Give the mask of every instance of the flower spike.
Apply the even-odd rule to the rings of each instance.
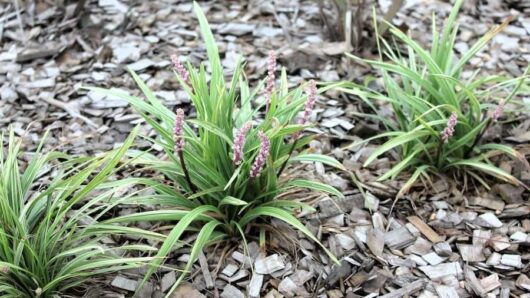
[[[189,87],[190,88],[192,88],[192,85],[189,77],[189,73],[188,72],[184,66],[179,60],[177,56],[178,55],[173,54],[172,56],[171,54],[171,59],[173,66],[175,69],[177,73],[181,78]]]
[[[504,109],[504,102],[505,101],[501,100],[494,111],[492,115],[492,120],[495,122],[497,122],[500,117],[502,116]]]
[[[458,117],[456,112],[452,112],[447,123],[447,125],[445,129],[444,129],[442,133],[442,137],[441,137],[444,143],[447,143],[450,137],[452,137],[454,133],[454,131],[458,121]]]
[[[304,111],[302,116],[298,120],[298,124],[303,125],[307,123],[308,122],[315,105],[317,97],[317,90],[316,83],[314,80],[310,80],[309,83],[308,97],[306,102],[305,103]],[[296,132],[293,136],[294,139],[298,139],[300,132]]]
[[[243,149],[245,142],[246,135],[252,126],[251,122],[247,122],[237,133],[234,139],[233,152],[234,156],[233,157],[233,161],[235,165],[240,165],[243,158]]]
[[[269,154],[270,146],[270,142],[266,135],[261,131],[259,131],[258,135],[261,141],[261,147],[255,160],[250,172],[250,178],[254,178],[259,176],[266,162],[267,157]]]
[[[316,83],[314,80],[310,80],[309,83],[309,88],[307,102],[306,100],[303,116],[299,119],[298,123],[302,125],[308,122],[316,102],[317,96],[317,90]]]
[[[184,113],[183,109],[178,108],[176,112],[175,124],[174,129],[174,135],[175,149],[174,149],[176,153],[180,152],[184,149],[185,141],[183,135]]]
[[[268,60],[268,73],[267,77],[266,96],[266,112],[268,112],[271,103],[272,97],[273,92],[275,87],[275,82],[276,60],[276,56],[275,52],[271,50],[269,53]]]

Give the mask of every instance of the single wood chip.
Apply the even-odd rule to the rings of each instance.
[[[264,276],[260,274],[255,273],[252,277],[252,278],[248,287],[249,288],[248,293],[250,298],[259,298],[260,296],[261,286],[262,288]]]
[[[486,292],[490,292],[500,287],[501,285],[498,275],[495,273],[494,273],[480,280],[480,282],[482,286]]]
[[[491,245],[494,249],[494,250],[498,252],[506,249],[510,247],[511,245],[509,238],[506,236],[499,235],[495,235],[491,237],[490,241]]]
[[[500,293],[499,298],[509,298],[510,296],[510,288],[502,288]]]
[[[443,237],[439,235],[429,226],[420,218],[416,216],[411,216],[406,219],[412,224],[428,239],[432,242],[435,243],[441,242],[445,240],[445,237]]]
[[[459,279],[462,277],[463,272],[459,262],[453,262],[449,263],[444,263],[433,266],[420,266],[419,269],[423,272],[432,280],[439,280],[447,276],[454,276]]]
[[[470,266],[465,266],[464,270],[464,274],[466,282],[466,285],[470,288],[480,297],[484,296],[487,292],[477,278],[475,274],[469,267]]]
[[[138,283],[136,280],[132,280],[119,275],[114,278],[114,279],[111,284],[112,286],[132,292],[136,290]]]
[[[459,249],[462,259],[467,262],[480,262],[485,260],[485,257],[483,253],[483,248],[484,247],[475,245],[467,244],[457,244],[457,248]]]
[[[482,247],[486,246],[486,243],[491,239],[492,235],[492,234],[491,230],[478,230],[478,229],[473,231],[473,237],[472,244],[478,246],[482,246]]]
[[[179,285],[176,290],[170,297],[173,298],[207,298],[192,286],[194,285],[188,283],[184,283],[184,284]]]
[[[423,288],[425,283],[421,280],[417,280],[413,282],[405,285],[405,286],[398,290],[393,291],[380,297],[381,298],[391,298],[406,297],[415,292]]]
[[[488,257],[486,264],[489,266],[496,266],[500,264],[500,262],[502,255],[498,253],[494,252]]]
[[[413,245],[410,246],[405,249],[405,254],[412,254],[423,255],[427,254],[431,251],[432,247],[432,243],[424,238],[422,237],[418,237]]]
[[[446,259],[439,256],[434,252],[432,252],[422,256],[422,258],[426,261],[431,265],[437,265],[445,261]]]
[[[521,255],[505,254],[503,254],[500,261],[501,264],[514,267],[517,268],[522,268],[523,266],[522,262]]]
[[[169,273],[165,274],[162,278],[160,282],[160,291],[164,293],[165,292],[172,286],[173,286],[176,281],[176,272],[174,271],[170,271]]]
[[[18,63],[30,61],[36,59],[59,55],[61,51],[61,47],[59,46],[55,46],[57,47],[45,48],[25,49],[25,50],[17,54],[16,61]]]
[[[488,228],[499,228],[503,226],[503,223],[499,220],[495,214],[489,212],[481,215],[476,218],[474,222],[477,225]]]
[[[451,286],[441,285],[436,285],[434,286],[439,298],[459,298],[458,292],[457,292],[455,288]]]
[[[270,274],[274,272],[282,269],[285,268],[285,265],[278,254],[276,254],[266,257],[260,256],[255,262],[254,266],[257,273],[265,275],[266,274]]]
[[[384,237],[384,241],[387,246],[392,249],[401,249],[407,247],[415,241],[415,237],[411,234],[405,226],[401,227],[385,233]]]
[[[361,270],[352,276],[349,280],[355,288],[361,285],[367,280],[368,280],[369,276],[366,272]]]
[[[452,253],[452,249],[450,244],[446,242],[440,242],[434,245],[434,249],[437,254],[441,256],[447,257],[451,255]]]
[[[481,206],[487,208],[499,211],[503,211],[505,205],[504,201],[500,200],[495,200],[486,198],[478,197],[473,197],[469,199],[469,204],[477,206]]]
[[[199,262],[203,275],[207,289],[213,289],[214,285],[214,282],[208,267],[208,263],[206,258],[202,250],[199,254]]]
[[[229,284],[227,284],[224,288],[224,289],[220,296],[222,298],[245,298],[244,294],[237,288]]]
[[[530,292],[530,278],[529,278],[524,274],[520,274],[516,281],[516,286],[520,287],[522,289],[526,290]]]
[[[384,238],[385,236],[383,232],[377,229],[372,229],[367,232],[367,245],[371,252],[375,255],[379,257],[382,255],[384,247],[385,240]]]
[[[239,268],[239,267],[234,264],[228,264],[222,271],[221,273],[227,276],[227,277],[231,277],[232,276],[236,273]]]

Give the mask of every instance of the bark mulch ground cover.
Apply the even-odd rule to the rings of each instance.
[[[395,156],[385,154],[367,168],[362,165],[379,144],[351,145],[377,134],[381,129],[378,124],[358,116],[365,108],[358,99],[331,90],[318,98],[312,121],[318,124],[310,130],[318,135],[309,145],[314,152],[332,155],[343,164],[349,173],[331,169],[321,164],[305,164],[290,169],[284,176],[301,175],[335,186],[345,194],[344,199],[306,192],[293,192],[289,197],[313,205],[318,212],[298,215],[302,221],[341,262],[334,265],[317,245],[282,222],[272,219],[265,250],[259,247],[259,237],[249,238],[248,253],[241,243],[213,246],[201,253],[189,276],[172,297],[419,297],[530,297],[530,192],[523,187],[492,180],[489,190],[471,180],[465,181],[441,175],[431,184],[416,183],[405,197],[396,200],[396,195],[407,179],[407,174],[393,181],[377,182],[377,178],[395,164]],[[189,106],[189,100],[171,71],[170,55],[174,54],[196,65],[206,57],[190,1],[147,1],[89,0],[60,4],[43,1],[4,1],[0,7],[0,128],[13,127],[29,152],[37,146],[44,131],[51,130],[44,146],[73,154],[93,155],[119,146],[139,122],[144,135],[153,135],[152,131],[124,100],[83,90],[82,85],[120,89],[135,95],[140,94],[126,68],[133,68],[169,109]],[[252,83],[266,77],[267,52],[274,49],[278,55],[278,63],[289,71],[289,83],[293,86],[311,78],[329,82],[346,80],[378,86],[382,83],[373,69],[344,57],[344,44],[331,39],[322,17],[331,14],[331,2],[320,7],[317,1],[221,1],[201,2],[219,46],[223,65],[228,71],[235,69],[237,53],[247,58],[245,69]],[[530,4],[525,1],[475,1],[466,1],[458,19],[460,29],[455,47],[461,55],[492,26],[512,15],[513,21],[469,63],[468,75],[480,68],[481,74],[505,74],[510,77],[521,76],[530,62]],[[518,99],[523,105],[507,106],[508,119],[493,126],[483,138],[512,146],[530,160],[530,93],[527,89]],[[411,0],[404,3],[392,22],[424,44],[429,44],[431,15],[436,12],[440,25],[453,6],[447,1]],[[85,293],[72,293],[71,297],[132,297],[147,270],[141,269],[103,276],[84,286]],[[140,297],[163,297],[179,276],[174,270],[163,269],[138,293]],[[498,165],[530,187],[530,170],[521,162],[499,157]],[[167,266],[182,269],[189,257],[189,249],[183,248],[172,252]],[[355,53],[366,58],[376,58],[369,27],[365,26],[366,41]],[[109,244],[142,241],[134,236],[110,237]],[[121,215],[137,212],[137,206],[120,206],[115,213]],[[379,9],[388,10],[390,1],[379,0]],[[141,227],[170,231],[170,226]],[[364,194],[359,191],[352,178],[364,186]],[[119,175],[140,175],[132,169]],[[140,148],[150,145],[138,140]],[[189,237],[185,242],[193,243],[194,237]],[[381,105],[382,112],[390,107]]]

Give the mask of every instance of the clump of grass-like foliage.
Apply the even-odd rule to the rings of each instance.
[[[470,175],[487,187],[483,174],[487,174],[512,183],[520,183],[516,178],[491,163],[490,158],[503,152],[523,161],[522,156],[510,146],[494,143],[483,144],[481,139],[487,129],[495,122],[500,120],[504,106],[511,101],[528,78],[525,73],[521,78],[509,79],[499,75],[480,77],[478,69],[468,80],[461,77],[465,65],[490,40],[508,24],[509,20],[494,28],[477,41],[467,52],[457,59],[453,50],[458,28],[456,19],[462,0],[457,0],[441,35],[437,31],[435,17],[432,23],[432,45],[430,51],[425,49],[421,45],[397,28],[388,23],[394,40],[402,43],[406,47],[403,54],[397,50],[386,40],[378,38],[380,60],[366,60],[350,55],[351,58],[365,62],[382,72],[384,83],[384,92],[378,92],[363,86],[350,84],[341,90],[358,96],[374,110],[375,115],[363,115],[379,120],[388,131],[368,140],[383,138],[389,139],[377,148],[365,162],[366,167],[382,154],[394,149],[402,159],[392,169],[379,178],[382,180],[393,178],[404,170],[414,169],[412,175],[400,192],[400,196],[411,187],[418,178],[423,177],[430,181],[430,173],[451,172],[460,177]],[[380,115],[373,102],[387,102],[392,106],[393,118]]]
[[[203,64],[197,69],[189,63],[185,66],[173,57],[177,78],[189,96],[197,116],[193,119],[180,108],[176,114],[161,103],[138,75],[131,71],[133,77],[147,100],[97,88],[91,89],[126,99],[156,131],[157,137],[151,141],[165,151],[165,159],[160,159],[148,152],[142,152],[137,155],[137,162],[163,173],[164,180],[147,179],[142,182],[156,190],[157,194],[149,198],[137,198],[137,203],[156,204],[174,208],[132,214],[110,220],[106,223],[145,221],[178,221],[161,247],[145,277],[146,282],[186,232],[196,232],[197,237],[191,249],[190,257],[184,271],[188,271],[202,249],[210,243],[237,237],[245,240],[252,222],[276,218],[285,222],[318,243],[317,238],[293,215],[293,211],[311,207],[281,196],[287,191],[300,187],[331,193],[340,197],[340,192],[328,185],[312,181],[297,179],[284,179],[281,174],[285,167],[294,162],[319,162],[341,168],[341,164],[332,158],[300,150],[312,139],[302,133],[306,125],[318,92],[314,83],[289,91],[285,69],[281,74],[279,87],[275,87],[275,55],[271,53],[268,63],[268,77],[265,90],[266,101],[256,106],[255,98],[263,85],[251,91],[243,74],[243,60],[239,60],[228,85],[215,41],[205,17],[199,6],[195,3],[195,10],[207,51],[210,75]],[[173,291],[185,275],[182,274],[169,293]],[[259,121],[259,111],[265,111],[264,119]],[[264,229],[258,229],[263,241]],[[332,260],[337,260],[324,248]]]
[[[7,140],[8,145],[0,150],[0,297],[57,297],[68,290],[84,284],[88,280],[95,275],[122,269],[134,268],[150,260],[150,258],[121,258],[98,241],[107,234],[108,230],[99,228],[94,222],[111,207],[103,202],[112,197],[117,189],[113,184],[106,187],[104,183],[109,176],[115,173],[117,164],[132,142],[132,137],[120,149],[93,159],[84,158],[74,159],[57,152],[43,154],[38,149],[24,167],[19,157],[21,144],[11,131]],[[120,248],[129,249],[149,250],[147,246],[138,245]],[[48,181],[41,177],[53,170],[52,180]],[[59,167],[54,167],[59,159],[68,159]],[[0,144],[4,144],[4,135],[0,134]],[[92,195],[97,188],[98,194]]]

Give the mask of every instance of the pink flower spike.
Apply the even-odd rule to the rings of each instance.
[[[456,112],[452,112],[450,117],[449,118],[446,128],[444,129],[442,133],[442,137],[441,137],[444,143],[447,143],[450,137],[452,137],[454,133],[455,128],[458,122],[458,117]]]
[[[272,98],[272,94],[274,90],[275,86],[275,82],[276,62],[276,56],[275,52],[271,50],[270,52],[269,50],[268,63],[268,73],[267,77],[266,96],[266,111],[268,111]]]
[[[504,109],[504,102],[505,101],[501,100],[494,111],[492,115],[492,120],[495,122],[497,122],[500,117],[502,116]]]
[[[178,108],[176,112],[174,131],[175,153],[181,152],[184,148],[185,142],[183,135],[184,116],[184,112],[183,109]]]
[[[308,97],[305,103],[304,111],[302,117],[298,119],[298,124],[303,125],[307,123],[308,122],[315,105],[317,97],[317,90],[316,83],[314,80],[310,80],[309,83]],[[300,134],[300,132],[296,132],[293,137],[297,139]]]
[[[172,63],[177,73],[186,84],[191,88],[192,88],[192,85],[189,77],[189,73],[188,72],[184,66],[179,60],[177,56],[178,55],[173,54],[171,57]]]
[[[255,160],[252,166],[250,173],[250,178],[254,178],[259,176],[266,162],[267,157],[269,154],[270,146],[270,142],[266,135],[261,131],[259,131],[258,135],[261,141],[261,147]]]
[[[246,135],[252,126],[251,122],[247,122],[237,133],[234,139],[233,152],[234,156],[233,157],[233,161],[235,165],[240,165],[243,158],[243,149],[245,142]]]
[[[304,111],[302,118],[299,119],[299,124],[304,124],[308,122],[316,102],[317,96],[317,92],[316,83],[314,80],[310,80],[309,83],[309,87],[308,96],[307,100],[305,104]]]

